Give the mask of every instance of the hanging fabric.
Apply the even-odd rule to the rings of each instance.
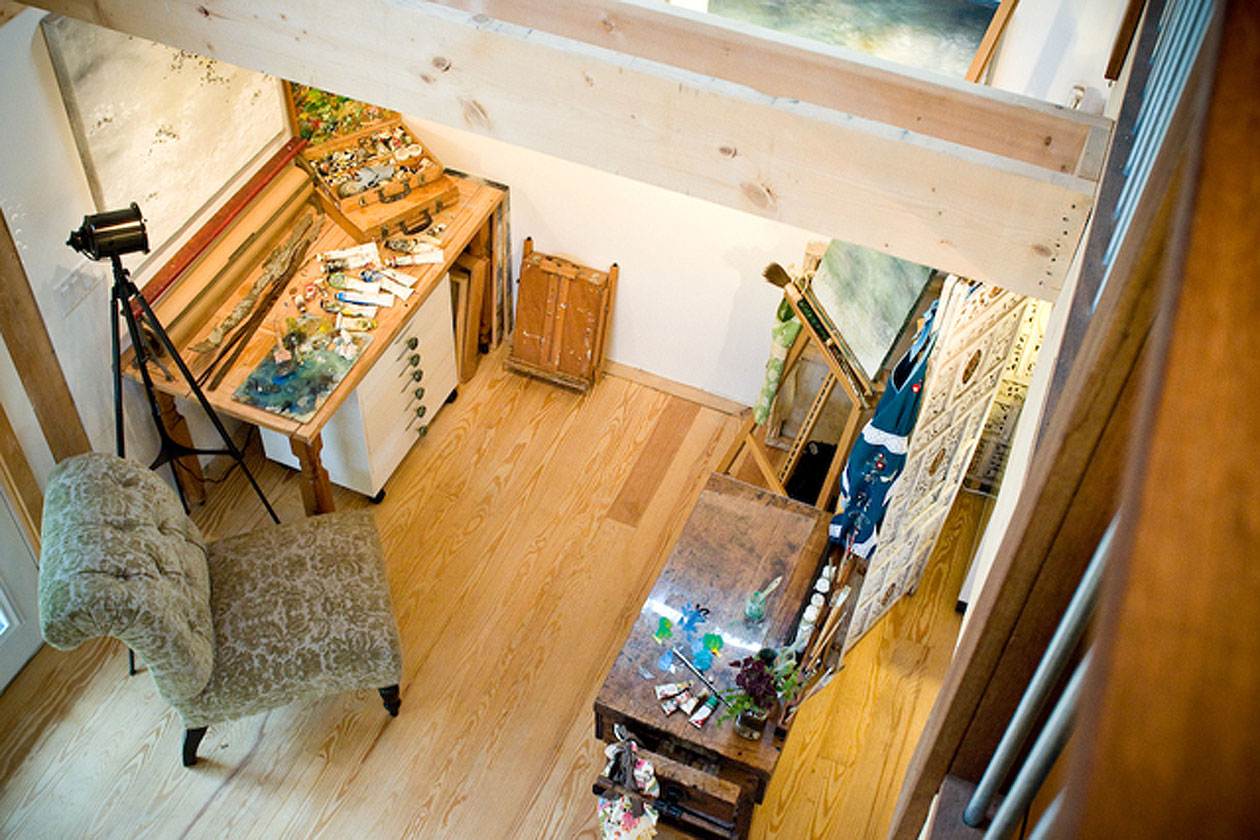
[[[637,742],[618,724],[614,730],[620,740],[605,747],[605,754],[608,760],[603,775],[613,783],[616,788],[599,797],[597,810],[601,840],[650,840],[655,837],[658,812],[654,804],[660,792],[651,761],[639,756]]]
[[[758,425],[764,425],[769,417],[775,399],[778,395],[788,353],[801,329],[801,325],[786,299],[781,301],[775,315],[775,322],[771,332],[772,341],[771,354],[766,364],[764,384],[753,410],[754,422]]]
[[[850,453],[843,475],[837,513],[830,522],[829,537],[832,543],[840,545],[860,557],[867,558],[874,552],[877,542],[877,531],[885,511],[888,492],[905,464],[909,436],[917,417],[928,360],[936,338],[934,326],[937,303],[933,302],[925,314],[924,320],[910,346],[892,370],[887,387]]]

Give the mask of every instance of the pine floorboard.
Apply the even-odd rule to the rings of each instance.
[[[610,376],[585,397],[503,371],[500,356],[490,356],[396,472],[380,505],[335,488],[337,507],[371,509],[381,533],[404,650],[401,715],[390,720],[372,691],[350,692],[210,728],[192,771],[178,764],[183,727],[144,674],[127,679],[125,648],[110,640],[94,640],[69,653],[44,647],[0,697],[0,838],[387,838],[596,838],[591,783],[604,761],[593,734],[592,701],[712,467],[734,437],[738,419],[635,382]],[[965,564],[966,516],[953,522],[918,594],[902,603],[850,653],[845,670],[803,709],[752,832],[756,838],[883,837],[905,765],[952,651],[958,620],[952,609]],[[193,515],[209,538],[264,526],[268,518],[237,470],[209,488],[209,501]],[[295,473],[265,461],[253,445],[247,461],[283,520],[303,511]]]

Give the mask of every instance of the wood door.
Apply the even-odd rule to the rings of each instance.
[[[40,647],[42,642],[38,621],[37,599],[37,560],[15,517],[7,492],[0,493],[0,510],[0,691],[6,686]]]

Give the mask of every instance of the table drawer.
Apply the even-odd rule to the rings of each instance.
[[[321,430],[323,462],[332,482],[367,495],[376,495],[457,386],[449,279],[445,276],[417,309],[354,391]],[[268,457],[296,468],[297,462],[283,436],[263,429],[263,440]]]

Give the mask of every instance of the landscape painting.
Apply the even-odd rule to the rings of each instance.
[[[964,77],[999,4],[999,0],[709,0],[708,9],[710,13],[959,78]]]
[[[868,378],[874,379],[880,370],[889,363],[889,356],[932,274],[931,268],[870,249],[832,239],[813,278],[810,288],[825,316],[838,330],[855,354]]]

